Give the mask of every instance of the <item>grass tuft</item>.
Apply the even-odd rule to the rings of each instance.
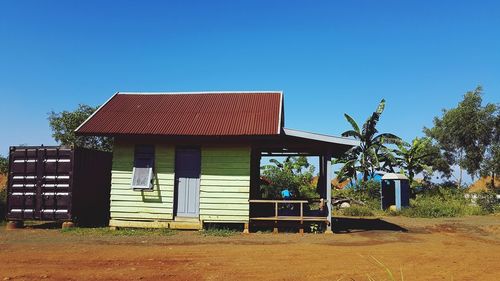
[[[374,263],[374,264],[385,272],[387,276],[387,280],[392,281],[397,281],[396,277],[394,275],[390,269],[384,264],[373,256],[370,256],[369,258],[370,262]],[[400,268],[400,281],[404,281],[404,276],[403,271],[401,266]],[[366,274],[369,281],[376,281],[377,279],[368,274]]]
[[[372,209],[366,206],[353,205],[349,207],[341,210],[342,215],[349,216],[359,217],[374,216]]]
[[[239,232],[233,229],[225,228],[216,228],[210,227],[212,228],[208,228],[202,231],[202,234],[205,236],[210,236],[227,237],[235,235],[241,232]]]
[[[61,229],[61,233],[64,233],[76,235],[89,236],[169,236],[174,235],[178,232],[175,230],[163,228],[161,229],[144,229],[126,228],[122,228],[115,230],[113,230],[107,227],[91,228],[74,227],[72,228]]]

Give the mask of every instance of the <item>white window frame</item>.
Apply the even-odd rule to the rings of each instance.
[[[140,168],[143,169],[148,169],[149,171],[147,180],[148,186],[138,185],[134,185],[134,180],[136,171],[136,167],[133,167],[132,177],[131,188],[135,190],[152,190],[153,188],[152,179],[153,181],[153,169],[152,167],[146,168]]]

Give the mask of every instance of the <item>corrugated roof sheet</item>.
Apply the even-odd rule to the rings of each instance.
[[[208,93],[142,93],[138,94],[130,93],[117,93],[75,131],[79,134],[112,135],[121,135],[125,134],[142,135],[193,136],[234,136],[257,135],[274,135],[279,134],[281,126],[282,92],[242,93],[235,92],[221,93]]]

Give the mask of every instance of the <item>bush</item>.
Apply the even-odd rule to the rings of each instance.
[[[473,204],[473,202],[465,196],[465,191],[461,189],[441,187],[433,190],[429,190],[422,194],[417,195],[416,198],[410,201],[410,207],[394,213],[389,212],[389,214],[394,215],[400,214],[405,216],[414,217],[434,218],[443,217],[455,217],[467,215],[481,215],[494,212],[495,208],[496,202],[493,202],[490,195],[486,196],[484,195],[478,196],[477,204]]]
[[[364,217],[365,216],[374,216],[373,210],[366,206],[352,205],[351,207],[344,209],[342,209],[341,213],[346,216]]]
[[[434,218],[443,217],[454,217],[459,216],[463,214],[463,209],[467,206],[458,200],[444,200],[437,196],[420,196],[410,202],[410,208],[405,208],[401,210],[401,214],[405,216],[414,217]]]
[[[483,192],[478,193],[474,194],[477,195],[476,203],[481,209],[484,213],[489,214],[493,213],[500,208],[500,206],[498,202],[496,197],[496,193],[490,191],[490,192],[483,191]]]
[[[360,201],[365,202],[376,201],[379,206],[380,204],[380,190],[381,186],[380,183],[374,180],[370,180],[364,183],[360,181],[354,186],[347,186],[343,189],[336,189],[332,190],[332,195],[335,197],[342,197],[351,198]]]

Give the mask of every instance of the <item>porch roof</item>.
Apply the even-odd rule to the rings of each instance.
[[[278,138],[265,142],[262,146],[258,147],[262,152],[271,155],[292,155],[296,154],[305,155],[324,155],[329,154],[335,157],[339,157],[351,148],[360,144],[359,141],[353,139],[328,135],[309,132],[287,128],[283,128],[282,133]]]

